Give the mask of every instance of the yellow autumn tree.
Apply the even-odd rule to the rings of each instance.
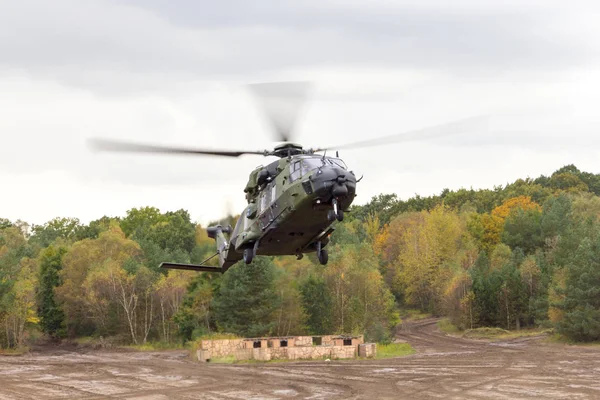
[[[520,209],[525,211],[530,210],[537,210],[541,211],[541,206],[532,200],[530,196],[517,196],[506,200],[499,206],[493,209],[491,213],[481,215],[480,220],[483,230],[480,244],[481,248],[489,253],[500,243],[505,221],[508,216],[515,210]]]
[[[35,260],[27,258],[23,258],[19,264],[20,268],[15,282],[5,299],[10,306],[0,322],[3,326],[7,341],[8,347],[19,347],[23,346],[25,337],[25,329],[28,324],[37,324],[39,321],[36,314],[35,291],[37,283],[37,264]]]
[[[282,336],[293,334],[299,335],[305,333],[304,322],[306,315],[302,305],[302,301],[298,282],[302,281],[309,270],[311,263],[308,256],[299,261],[295,257],[286,256],[276,258],[274,262],[276,269],[275,283],[276,293],[279,298],[278,302],[279,306],[275,311],[273,318],[275,325],[273,329],[275,335]]]
[[[444,313],[449,317],[453,324],[463,329],[467,328],[471,329],[476,319],[476,314],[474,308],[474,303],[475,297],[473,291],[471,290],[472,282],[470,275],[467,270],[457,270],[448,282],[445,289],[443,300]]]
[[[331,259],[323,274],[331,295],[333,308],[332,312],[333,328],[339,333],[366,333],[371,336],[379,325],[388,330],[398,322],[393,295],[387,287],[377,267],[378,261],[370,246],[365,244],[360,246],[348,246],[337,252],[335,257]]]
[[[161,325],[160,333],[164,342],[170,343],[172,335],[176,328],[173,322],[173,317],[179,310],[186,294],[188,285],[193,272],[178,270],[169,270],[168,275],[161,275],[155,286],[154,291],[157,298],[159,318]]]
[[[63,259],[63,268],[60,272],[62,285],[56,288],[55,293],[64,311],[67,328],[70,334],[82,334],[94,328],[94,322],[101,325],[106,323],[106,309],[108,305],[101,302],[99,297],[92,295],[88,296],[85,283],[89,273],[95,268],[99,268],[109,261],[121,266],[126,262],[137,257],[141,257],[141,250],[139,245],[134,241],[126,238],[120,227],[116,224],[112,224],[108,230],[101,233],[97,239],[86,239],[75,243]],[[95,321],[90,319],[90,311],[97,317]]]
[[[412,218],[402,223],[401,234],[396,239],[398,256],[394,264],[394,285],[397,291],[402,292],[407,303],[417,306],[424,310],[437,312],[441,310],[441,300],[448,282],[453,277],[453,270],[459,261],[464,235],[464,227],[458,215],[442,205],[429,212],[425,211],[420,213],[421,218]]]
[[[552,283],[550,286],[548,293],[548,299],[549,303],[548,316],[550,321],[555,324],[562,321],[564,317],[564,311],[558,306],[563,303],[565,299],[565,293],[567,278],[567,270],[563,268],[556,270],[552,278]]]
[[[374,243],[381,230],[381,225],[379,217],[376,213],[371,213],[367,218],[364,223],[365,231],[370,242]]]

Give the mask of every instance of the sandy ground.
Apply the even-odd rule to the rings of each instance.
[[[306,362],[236,365],[200,364],[189,361],[185,352],[156,352],[152,353],[70,350],[45,348],[22,357],[0,357],[0,399],[42,399],[59,398],[82,399],[134,399],[143,400],[178,399],[495,399],[600,399],[600,349],[546,344],[535,338],[492,343],[448,337],[438,331],[433,320],[423,320],[405,329],[398,337],[414,345],[418,354],[395,359],[363,361]]]

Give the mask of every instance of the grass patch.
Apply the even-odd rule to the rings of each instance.
[[[376,359],[383,359],[387,358],[400,357],[410,355],[415,353],[415,351],[410,344],[406,343],[394,343],[390,344],[377,344],[377,350]]]
[[[552,329],[539,329],[541,328],[524,329],[516,331],[508,331],[501,328],[489,327],[484,327],[482,328],[478,328],[465,331],[462,337],[473,339],[507,340],[528,337],[544,335],[552,333]]]
[[[574,346],[593,347],[600,347],[600,341],[588,342],[578,342],[568,338],[566,336],[556,333],[550,335],[544,340],[548,343],[561,344]]]
[[[425,319],[433,316],[431,315],[433,314],[422,312],[421,310],[415,309],[402,309],[404,310],[400,310],[400,315],[404,317],[404,319],[414,320],[413,321]]]
[[[75,343],[79,345],[95,345],[100,343],[100,340],[97,338],[89,336],[85,336],[87,337],[77,337],[71,340]]]
[[[470,329],[465,331],[463,337],[467,338],[480,339],[492,339],[500,337],[500,336],[509,334],[510,332],[501,328],[491,327],[482,327],[480,328]]]
[[[148,342],[144,344],[121,346],[123,347],[131,349],[138,351],[146,351],[150,352],[154,351],[177,350],[181,350],[186,348],[180,343],[176,343],[154,342]]]
[[[437,322],[437,325],[440,330],[445,333],[450,334],[457,334],[461,332],[459,328],[453,324],[451,322],[448,318],[445,318]]]
[[[4,349],[0,349],[0,355],[5,356],[20,356],[28,353],[30,349],[26,346],[21,346],[23,347]]]
[[[230,356],[215,358],[211,358],[209,362],[211,363],[224,364],[230,364],[239,363],[239,361],[236,361],[236,360],[235,356],[231,355]]]
[[[236,339],[240,339],[242,338],[234,334],[228,333],[210,333],[212,334],[207,334],[199,337],[195,339],[195,341],[206,340],[227,340]]]

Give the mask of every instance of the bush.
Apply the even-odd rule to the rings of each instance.
[[[489,327],[484,327],[480,328],[472,329],[465,331],[463,337],[468,338],[491,338],[499,336],[504,335],[510,334],[510,332],[501,328]]]
[[[406,343],[393,343],[389,344],[377,344],[377,352],[376,359],[386,358],[399,357],[408,355],[416,353],[410,344]]]
[[[392,341],[392,336],[390,330],[380,322],[375,322],[372,326],[368,327],[365,333],[365,342],[372,342],[386,344],[390,344]]]

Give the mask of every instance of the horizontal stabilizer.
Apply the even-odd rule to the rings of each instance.
[[[172,263],[164,262],[160,264],[160,268],[171,269],[188,270],[197,271],[214,272],[218,272],[222,273],[224,272],[221,267],[201,265],[190,264]]]

